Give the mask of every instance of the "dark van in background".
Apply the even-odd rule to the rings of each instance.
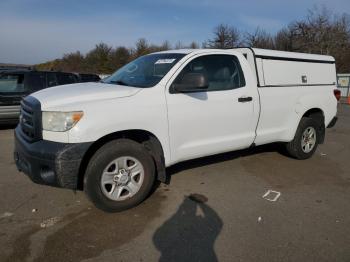
[[[13,124],[18,122],[20,103],[23,97],[42,89],[59,85],[70,84],[79,82],[79,76],[73,73],[53,72],[49,72],[29,70],[8,70],[4,71],[0,71],[0,123]]]
[[[80,82],[99,82],[101,79],[98,75],[94,74],[77,74],[79,81]]]

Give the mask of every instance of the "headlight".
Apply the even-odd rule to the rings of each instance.
[[[83,111],[67,112],[66,112],[44,111],[42,113],[42,122],[43,130],[52,131],[62,132],[66,131],[70,129],[81,119],[83,115]]]

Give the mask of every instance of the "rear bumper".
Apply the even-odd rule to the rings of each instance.
[[[43,140],[31,143],[29,143],[21,137],[18,126],[15,131],[15,149],[14,156],[17,169],[29,176],[32,181],[36,183],[72,189],[77,189],[80,165],[84,155],[91,144],[92,143],[77,143],[73,144],[65,143],[61,143]]]
[[[338,117],[334,117],[328,125],[327,128],[331,128],[334,127],[338,119]]]

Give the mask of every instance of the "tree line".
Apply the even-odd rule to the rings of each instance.
[[[153,52],[173,49],[190,48],[195,49],[200,47],[205,48],[213,48],[226,49],[245,46],[249,47],[264,48],[277,50],[330,55],[334,56],[336,60],[337,72],[350,72],[350,16],[347,14],[338,15],[333,13],[326,8],[315,7],[313,10],[309,10],[305,18],[291,22],[290,24],[282,28],[277,33],[272,34],[259,27],[253,32],[243,32],[233,26],[225,24],[220,24],[214,28],[212,37],[205,41],[200,45],[194,41],[186,46],[179,41],[173,45],[167,40],[160,45],[150,44],[146,39],[142,38],[137,41],[134,47],[127,47],[121,46],[113,47],[103,43],[98,44],[91,50],[84,55],[79,51],[66,54],[61,58],[34,66],[39,70],[51,70],[87,73],[110,74],[125,64],[138,57]]]

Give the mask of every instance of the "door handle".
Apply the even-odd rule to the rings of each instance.
[[[242,102],[243,103],[252,101],[253,99],[253,98],[249,96],[247,97],[240,97],[238,98],[238,102]]]

